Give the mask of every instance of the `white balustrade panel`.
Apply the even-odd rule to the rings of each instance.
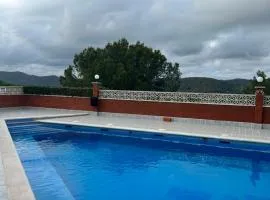
[[[255,95],[237,94],[229,94],[207,93],[194,93],[172,92],[164,92],[142,91],[135,91],[115,90],[100,90],[100,98],[103,99],[129,100],[144,101],[170,102],[186,103],[190,103],[213,104],[218,104],[239,105],[255,105]]]
[[[23,87],[19,86],[0,86],[0,95],[18,95],[23,94]]]
[[[264,106],[270,106],[270,96],[264,96]]]

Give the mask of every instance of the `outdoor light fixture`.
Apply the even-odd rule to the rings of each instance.
[[[259,76],[258,78],[257,76],[257,81],[258,83],[262,83],[264,79],[262,78],[264,77]]]
[[[97,81],[100,77],[97,73],[94,77]]]

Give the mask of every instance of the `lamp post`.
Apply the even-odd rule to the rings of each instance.
[[[262,127],[263,121],[263,113],[264,97],[264,86],[262,86],[262,82],[264,81],[264,78],[260,76],[256,78],[258,85],[256,86],[255,87],[256,92],[255,93],[256,97],[255,102],[255,123],[261,124],[261,128]]]
[[[99,102],[98,97],[99,99],[100,82],[98,82],[98,81],[100,77],[98,74],[94,74],[96,75],[94,76],[95,82],[92,82],[92,90],[91,105],[93,108],[95,112],[96,110],[97,117],[99,114]]]
[[[255,86],[256,91],[256,95],[258,93],[264,94],[264,91],[262,91],[266,88],[262,85],[262,83],[264,80],[264,78],[260,76],[259,75],[256,79],[258,84],[259,85]]]
[[[95,80],[99,80],[100,76],[97,74],[94,76]]]
[[[256,78],[257,81],[260,85],[262,83],[264,79],[262,79],[264,78],[260,76]]]
[[[99,74],[95,74],[94,78],[96,81],[94,82],[92,82],[93,95],[91,96],[95,97],[98,97],[99,96],[100,82],[98,82],[98,81],[100,78]]]

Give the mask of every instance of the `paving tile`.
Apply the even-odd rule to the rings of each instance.
[[[6,186],[1,186],[0,184],[0,199],[3,200],[7,200],[8,199],[8,195],[7,191]]]

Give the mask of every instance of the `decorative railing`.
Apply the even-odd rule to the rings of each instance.
[[[264,96],[264,106],[270,106],[270,96]]]
[[[23,87],[19,86],[0,86],[0,95],[18,95],[23,94]]]
[[[100,90],[100,95],[99,93],[101,99],[109,99],[124,100],[147,101],[169,102],[186,103],[190,103],[213,104],[219,104],[240,105],[255,105],[255,95],[233,94],[226,94],[204,93],[193,93],[171,92],[163,92],[141,91],[136,91],[114,90]]]

